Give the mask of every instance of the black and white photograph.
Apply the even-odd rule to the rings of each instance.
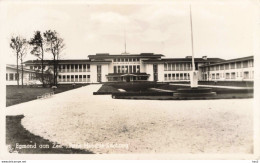
[[[82,159],[98,158],[103,159],[161,159],[228,159],[259,160],[259,95],[256,91],[259,79],[260,25],[260,4],[258,0],[181,0],[149,1],[143,0],[109,1],[50,1],[46,0],[32,1],[18,1],[1,0],[0,5],[1,109],[1,160],[21,159],[47,159],[51,158]]]

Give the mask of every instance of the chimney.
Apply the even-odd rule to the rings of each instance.
[[[202,59],[207,60],[207,56],[202,56]]]

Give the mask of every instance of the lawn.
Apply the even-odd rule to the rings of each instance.
[[[15,86],[6,86],[6,105],[7,107],[13,105],[29,101],[37,99],[37,96],[43,95],[43,94],[52,92],[53,91],[51,88],[33,87],[24,86],[24,88]],[[54,93],[56,94],[59,93],[84,86],[82,84],[78,84],[73,87],[72,85],[59,85],[57,89],[56,89]],[[83,84],[86,85],[88,84]]]
[[[103,91],[112,92],[119,92],[118,89],[122,89],[128,92],[151,92],[150,88],[156,88],[162,86],[167,85],[166,83],[162,83],[146,82],[133,82],[129,83],[123,82],[119,82],[115,83],[107,83],[103,84],[103,86],[97,91],[100,92],[105,92]]]
[[[28,153],[37,153],[41,154],[46,153],[52,153],[73,154],[88,154],[92,153],[92,152],[85,150],[76,149],[68,148],[59,145],[42,138],[43,137],[37,136],[35,135],[26,130],[21,124],[21,119],[25,116],[21,115],[19,116],[7,116],[6,119],[6,145],[10,145],[9,152]],[[17,142],[20,145],[34,145],[36,142],[36,148],[26,148],[22,149],[16,148],[16,147]],[[39,146],[44,147],[45,147],[45,148],[39,148],[41,147]]]

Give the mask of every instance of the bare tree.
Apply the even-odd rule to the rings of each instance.
[[[44,47],[44,41],[40,31],[36,31],[33,37],[30,41],[29,44],[33,46],[33,50],[32,48],[31,53],[32,54],[39,58],[40,60],[41,58],[41,75],[42,81],[41,79],[43,87],[45,86],[44,81],[44,64],[43,66],[44,62],[44,50],[43,45]]]
[[[16,57],[17,69],[17,74],[16,78],[18,87],[19,87],[19,66],[18,61],[20,57],[21,60],[21,66],[22,64],[22,60],[26,53],[27,46],[27,42],[26,39],[23,38],[19,36],[13,37],[15,36],[12,36],[10,46],[15,52]],[[23,85],[23,65],[22,67],[22,87]]]
[[[22,72],[21,78],[22,80],[22,89],[23,87],[24,83],[23,85],[23,81],[24,77],[23,79],[24,73],[23,64],[23,60],[27,53],[28,47],[28,42],[24,39],[25,42],[23,47],[21,48],[20,55],[19,54],[20,61]]]
[[[44,33],[45,40],[46,39],[47,46],[46,51],[48,51],[52,53],[53,57],[53,79],[54,85],[57,85],[57,79],[58,73],[57,69],[58,67],[58,63],[60,56],[61,53],[64,48],[65,44],[63,43],[63,39],[59,37],[58,33],[54,30],[54,31],[49,30]]]

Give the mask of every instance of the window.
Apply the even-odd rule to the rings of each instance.
[[[66,80],[66,76],[64,74],[63,76],[63,82],[67,81]]]
[[[125,61],[128,62],[128,58],[126,58]]]
[[[74,75],[71,75],[71,82],[74,82]]]
[[[132,73],[132,65],[129,65],[129,73]]]
[[[226,79],[230,79],[230,74],[228,73],[226,73]]]
[[[168,80],[171,80],[171,74],[168,74]]]
[[[188,74],[184,73],[184,80],[187,80],[187,75]]]
[[[136,73],[136,65],[133,65],[133,73]]]
[[[136,58],[133,58],[133,62],[137,61],[136,60]]]
[[[137,65],[137,73],[140,73],[140,65]]]
[[[78,72],[78,64],[75,64],[75,72]]]
[[[212,74],[212,79],[215,79],[215,74]]]
[[[181,72],[180,76],[180,80],[183,80],[183,74]]]
[[[241,68],[241,62],[237,62],[236,64],[237,68]]]
[[[30,69],[33,69],[33,66],[30,66]]]
[[[219,65],[216,65],[216,70],[219,70]]]
[[[58,75],[58,81],[61,81],[61,75]]]
[[[229,64],[225,64],[225,70],[228,70],[229,68]]]
[[[79,75],[79,82],[82,82],[82,75]]]
[[[125,69],[123,65],[122,68],[122,73],[126,72],[124,71]]]
[[[244,73],[244,79],[249,79],[249,73],[250,72],[246,71]]]
[[[243,68],[248,68],[248,61],[244,61],[243,64]]]
[[[232,72],[231,75],[231,79],[235,79],[236,77],[236,76],[235,72]]]
[[[176,80],[179,80],[179,74],[176,74]]]
[[[97,73],[100,74],[101,74],[102,69],[101,71],[101,65],[97,65]]]
[[[172,80],[175,80],[175,74],[172,74]]]
[[[167,63],[164,63],[164,71],[167,71]]]
[[[164,80],[167,81],[167,74],[164,74]]]
[[[172,69],[172,64],[168,64],[168,71],[171,71]]]
[[[177,62],[176,67],[176,71],[179,71],[179,64]]]
[[[15,80],[18,80],[19,78],[19,74],[15,73]]]
[[[113,61],[116,62],[116,58],[114,58]]]
[[[129,62],[132,62],[132,58],[129,58]]]
[[[8,73],[6,73],[6,81],[8,81]]]
[[[137,60],[138,61],[140,61],[138,57]]]
[[[78,82],[78,75],[75,75],[75,81]]]
[[[172,64],[172,71],[175,71],[175,64]]]
[[[125,68],[126,73],[128,73],[128,65],[126,65]]]
[[[180,71],[183,71],[183,65],[184,64],[180,63]]]
[[[83,75],[83,82],[86,82],[86,75]]]
[[[235,69],[235,63],[231,63],[231,69]]]
[[[72,64],[71,67],[71,72],[74,72],[74,64]]]
[[[117,66],[114,66],[114,73],[117,73]]]
[[[70,82],[70,75],[67,75],[67,82]]]
[[[90,72],[90,64],[87,64],[87,72]]]
[[[82,72],[82,64],[80,64],[79,67],[79,72]]]
[[[84,63],[83,67],[83,71],[86,72],[86,65]]]
[[[220,70],[224,70],[224,65],[220,65]]]

